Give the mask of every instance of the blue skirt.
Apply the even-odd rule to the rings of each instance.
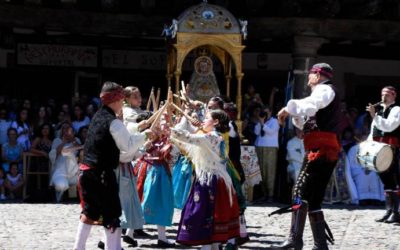
[[[151,224],[165,226],[169,226],[172,224],[173,212],[174,209],[173,204],[173,197],[171,177],[167,172],[164,165],[155,163],[157,164],[152,165],[147,168],[147,172],[143,190],[143,196],[142,207],[146,224]]]
[[[178,209],[182,209],[186,202],[189,195],[192,183],[192,163],[185,156],[181,155],[174,166],[172,175],[173,187],[174,203],[174,207]]]
[[[122,212],[120,219],[122,228],[131,229],[142,229],[144,222],[144,218],[141,205],[136,187],[136,178],[134,177],[132,167],[130,163],[128,164],[120,164],[116,171],[117,179],[119,183],[119,194],[121,202]]]

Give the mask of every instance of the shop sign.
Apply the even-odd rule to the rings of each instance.
[[[102,50],[102,67],[107,68],[133,69],[138,69],[161,70],[166,70],[166,53],[146,51],[139,51],[117,50]]]
[[[17,63],[23,65],[34,65],[53,66],[76,67],[97,67],[97,59],[98,51],[96,47],[78,46],[64,45],[42,44],[35,44],[19,43],[17,49]]]

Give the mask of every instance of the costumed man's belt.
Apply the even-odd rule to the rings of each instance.
[[[385,136],[381,137],[373,137],[373,140],[379,142],[385,143],[395,147],[399,147],[399,141],[397,137],[391,136]]]
[[[336,134],[331,132],[317,131],[313,131],[304,135],[304,145],[305,149],[308,153],[307,156],[309,161],[312,161],[322,157],[324,157],[330,161],[337,161],[339,153],[341,148]]]

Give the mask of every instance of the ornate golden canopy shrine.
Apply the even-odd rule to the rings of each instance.
[[[240,121],[242,104],[242,80],[243,76],[242,67],[242,52],[245,47],[242,42],[246,33],[246,24],[243,23],[240,27],[239,21],[226,9],[216,5],[208,4],[205,0],[203,3],[190,7],[181,14],[177,20],[174,20],[169,30],[170,34],[168,46],[167,65],[167,76],[168,85],[171,86],[174,77],[175,81],[175,91],[179,93],[180,80],[182,72],[182,66],[185,59],[191,52],[199,49],[208,51],[215,56],[221,62],[226,82],[226,95],[230,97],[231,91],[232,68],[234,68],[237,81],[237,91],[236,102],[238,109],[238,119]]]

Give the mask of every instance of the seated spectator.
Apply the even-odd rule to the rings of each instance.
[[[346,153],[342,147],[340,152],[338,161],[336,166],[333,172],[329,183],[328,184],[325,192],[324,203],[331,204],[338,203],[353,204],[357,204],[358,197],[356,187],[352,178],[351,179],[350,166],[349,161]]]
[[[40,106],[37,112],[32,125],[34,135],[35,134],[40,134],[40,130],[42,125],[50,122],[50,118],[49,117],[45,106]]]
[[[78,152],[82,147],[79,139],[75,137],[72,126],[68,123],[64,123],[61,130],[61,138],[57,138],[53,141],[51,150],[49,154],[50,159],[52,164],[52,172],[50,184],[54,186],[56,191],[56,198],[57,202],[60,202],[63,194],[70,186],[74,186],[77,184],[79,168],[78,164],[77,155]]]
[[[39,128],[37,132],[38,133],[32,143],[31,152],[38,155],[44,157],[35,157],[36,162],[35,163],[38,170],[47,170],[49,165],[48,158],[49,160],[49,153],[51,149],[53,137],[53,130],[52,126],[48,123],[43,123]]]
[[[357,153],[359,149],[359,144],[355,144],[352,148],[351,147],[348,153],[348,157],[352,179],[353,179],[355,184],[358,195],[358,199],[356,202],[361,204],[367,202],[380,201],[384,201],[385,199],[383,185],[377,173],[368,169],[363,167],[357,160]],[[367,138],[364,135],[363,139]]]
[[[80,128],[78,133],[78,137],[82,145],[84,145],[85,142],[87,137],[88,131],[88,126],[84,126]],[[79,158],[78,162],[82,162],[83,158],[83,149],[79,151],[79,155],[78,159]]]
[[[10,126],[10,122],[7,118],[7,109],[4,107],[0,107],[0,146],[6,142],[7,142],[7,131]]]
[[[70,123],[71,123],[71,119],[70,115],[63,110],[60,110],[57,115],[57,120],[54,126],[55,136],[53,137],[60,137],[61,129],[63,124],[67,122]]]
[[[8,142],[7,142],[3,144],[1,149],[2,161],[2,165],[3,169],[6,173],[10,171],[10,166],[12,163],[16,163],[21,173],[22,171],[22,157],[23,149],[22,145],[17,142],[17,130],[14,128],[9,128],[7,133],[8,137]]]
[[[72,126],[75,134],[77,134],[79,130],[82,126],[88,126],[90,122],[90,121],[89,117],[85,115],[83,108],[79,105],[75,105],[74,107],[74,111],[72,117]]]
[[[18,143],[22,145],[24,150],[25,151],[29,151],[31,146],[30,137],[31,133],[31,129],[28,123],[28,110],[26,109],[21,109],[18,114],[17,119],[11,123],[11,127],[16,129],[18,137],[17,138]]]
[[[286,159],[288,162],[287,172],[290,179],[293,183],[296,183],[296,181],[301,169],[305,155],[305,151],[304,147],[303,138],[304,134],[302,130],[295,128],[295,136],[287,142],[287,152]]]
[[[10,172],[7,174],[4,185],[10,199],[13,199],[22,198],[22,193],[24,182],[22,175],[23,174],[18,171],[18,166],[16,163],[12,163],[11,165],[10,163]]]
[[[6,199],[5,192],[5,178],[4,180],[5,176],[5,173],[2,167],[0,167],[0,200],[4,200]]]

